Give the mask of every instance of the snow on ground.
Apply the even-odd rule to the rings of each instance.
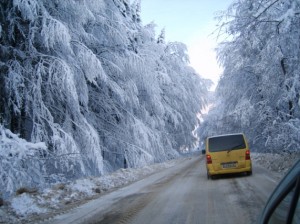
[[[288,171],[290,167],[292,167],[295,162],[300,159],[300,152],[292,153],[285,152],[281,154],[267,153],[252,153],[251,157],[252,157],[253,162],[260,165],[274,172],[278,173],[282,176]]]
[[[61,183],[54,185],[50,188],[45,189],[40,192],[28,189],[28,191],[12,198],[8,201],[4,203],[4,206],[0,207],[0,223],[26,223],[35,221],[41,218],[46,218],[55,215],[79,205],[102,195],[103,193],[108,192],[143,178],[151,174],[173,166],[179,163],[186,158],[179,158],[181,159],[172,160],[164,163],[147,166],[143,168],[135,169],[130,168],[126,169],[121,169],[113,173],[99,177],[93,177],[84,179],[80,179],[73,182],[65,183]],[[285,154],[253,153],[252,158],[253,162],[269,169],[283,176],[292,165],[300,158],[300,154]]]
[[[152,165],[137,169],[130,168],[126,169],[120,169],[113,173],[99,177],[93,177],[84,179],[80,179],[73,182],[57,184],[40,192],[29,189],[27,190],[33,192],[23,193],[14,197],[5,203],[4,206],[0,207],[0,223],[28,223],[36,220],[36,216],[38,215],[46,218],[52,215],[59,214],[59,212],[70,209],[80,204],[97,197],[104,193],[115,189],[141,179],[149,175],[159,171],[173,166],[180,162],[184,157],[176,160],[172,160],[164,163]]]

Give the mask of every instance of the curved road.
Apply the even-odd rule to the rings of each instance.
[[[149,224],[168,223],[177,224],[188,223],[217,223],[228,223],[232,224],[239,223],[254,223],[263,207],[268,197],[277,184],[278,178],[274,177],[268,170],[253,164],[253,176],[235,175],[223,176],[213,180],[207,180],[204,156],[187,158],[179,164],[163,171],[152,175],[144,179],[112,192],[73,210],[69,213],[55,217],[47,222],[52,223],[96,223],[100,224],[115,223]]]

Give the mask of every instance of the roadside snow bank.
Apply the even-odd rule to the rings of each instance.
[[[35,201],[34,197],[28,194],[22,194],[12,199],[11,205],[12,207],[18,215],[22,216],[26,216],[29,214],[36,214],[43,213],[47,212],[47,209],[39,207],[35,202]]]
[[[42,142],[38,143],[32,143],[18,137],[19,136],[6,129],[0,123],[0,196],[6,198],[13,194],[16,190],[20,188],[25,186],[32,187],[41,186],[44,182],[42,163],[40,156],[46,149],[46,145]]]
[[[128,184],[141,179],[160,170],[169,168],[188,158],[181,158],[178,159],[159,164],[155,164],[141,168],[136,169],[132,168],[125,169],[121,169],[113,173],[99,177],[94,177],[83,179],[79,179],[73,182],[55,184],[50,188],[44,189],[42,192],[26,193],[16,196],[7,202],[5,206],[0,207],[0,223],[31,223],[43,217],[47,218],[85,202],[100,196],[100,194]],[[41,217],[37,217],[38,214]]]
[[[300,159],[300,152],[292,153],[284,152],[280,154],[268,153],[252,153],[251,155],[252,161],[274,172],[278,173],[282,176],[292,167],[294,163]]]

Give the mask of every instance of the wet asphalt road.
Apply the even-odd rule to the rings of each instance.
[[[152,175],[142,180],[125,187],[112,192],[81,207],[75,209],[69,213],[55,218],[50,223],[88,223],[107,224],[114,223],[151,224],[170,223],[174,224],[191,223],[217,223],[228,223],[232,224],[239,223],[255,223],[266,201],[278,182],[278,178],[272,177],[272,173],[253,163],[253,176],[239,175],[232,175],[222,176],[212,180],[207,180],[206,173],[205,162],[203,156],[187,158],[179,164],[163,171]]]

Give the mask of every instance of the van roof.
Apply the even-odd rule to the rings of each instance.
[[[207,138],[211,138],[218,137],[226,136],[239,135],[243,135],[244,137],[244,134],[242,133],[229,133],[231,134],[226,134],[211,136]]]

